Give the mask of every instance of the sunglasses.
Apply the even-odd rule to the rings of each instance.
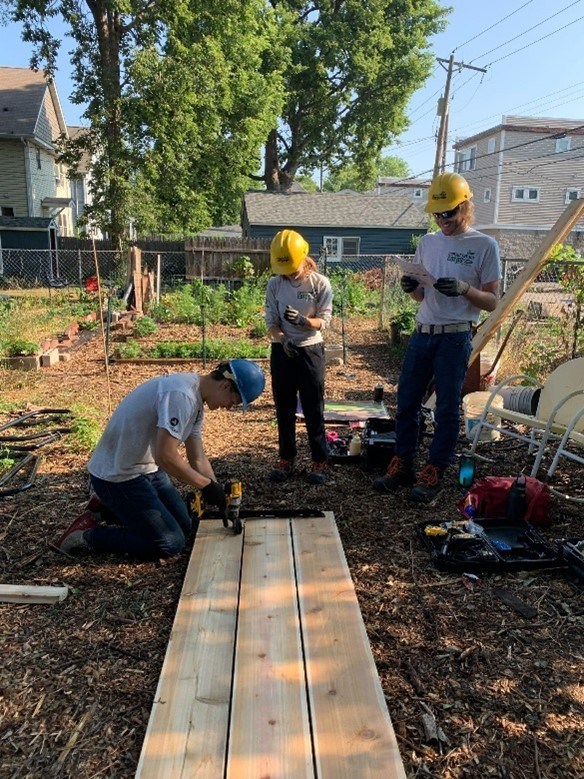
[[[459,211],[459,206],[454,207],[456,208],[446,211],[433,213],[433,217],[436,219],[448,219],[455,215]]]

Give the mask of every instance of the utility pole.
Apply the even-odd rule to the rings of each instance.
[[[439,101],[438,106],[438,112],[440,119],[434,167],[433,175],[434,179],[439,173],[444,172],[448,129],[450,86],[454,66],[460,70],[465,69],[469,69],[484,73],[486,73],[486,69],[476,67],[459,62],[454,62],[454,54],[451,54],[449,59],[437,58],[437,61],[446,69],[447,73],[444,95]]]

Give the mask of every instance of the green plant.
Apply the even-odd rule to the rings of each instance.
[[[255,274],[254,266],[249,256],[243,255],[239,259],[232,262],[232,268],[238,277],[245,279],[253,277]]]
[[[414,330],[416,319],[417,306],[412,301],[411,305],[405,303],[394,311],[390,317],[389,321],[391,325],[397,329],[399,333],[411,334]]]
[[[72,409],[74,416],[71,433],[67,436],[66,441],[71,450],[77,452],[89,452],[94,449],[101,435],[101,428],[97,420],[92,416],[92,412],[85,407],[80,405],[74,405]]]
[[[134,333],[139,337],[144,337],[156,332],[157,328],[157,324],[151,317],[147,316],[143,316],[136,320],[134,327]]]
[[[28,356],[32,356],[37,354],[39,350],[39,344],[35,342],[22,339],[15,339],[5,344],[5,352],[8,357]]]
[[[14,458],[10,453],[8,449],[0,449],[0,472],[9,470],[17,462]]]
[[[258,339],[267,337],[267,327],[264,319],[262,315],[258,315],[253,320],[251,328],[249,332],[249,337],[253,339]]]
[[[135,359],[143,356],[143,350],[140,344],[133,342],[129,342],[116,345],[116,349],[117,355],[119,359]]]

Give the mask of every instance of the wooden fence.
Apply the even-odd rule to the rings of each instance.
[[[242,257],[249,258],[254,267],[255,275],[259,275],[269,268],[270,260],[270,241],[266,239],[222,238],[195,238],[185,241],[185,255],[186,275],[187,279],[241,278],[241,269],[238,264]]]

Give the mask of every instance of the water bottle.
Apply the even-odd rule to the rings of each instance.
[[[463,507],[463,511],[465,515],[471,519],[477,515],[477,504],[476,497],[470,494],[472,493],[467,493],[464,499]]]
[[[360,455],[361,451],[361,439],[358,434],[354,434],[350,441],[349,452],[349,456],[356,456]]]
[[[507,504],[507,520],[519,520],[524,519],[526,511],[526,478],[524,474],[519,474],[510,489]]]

